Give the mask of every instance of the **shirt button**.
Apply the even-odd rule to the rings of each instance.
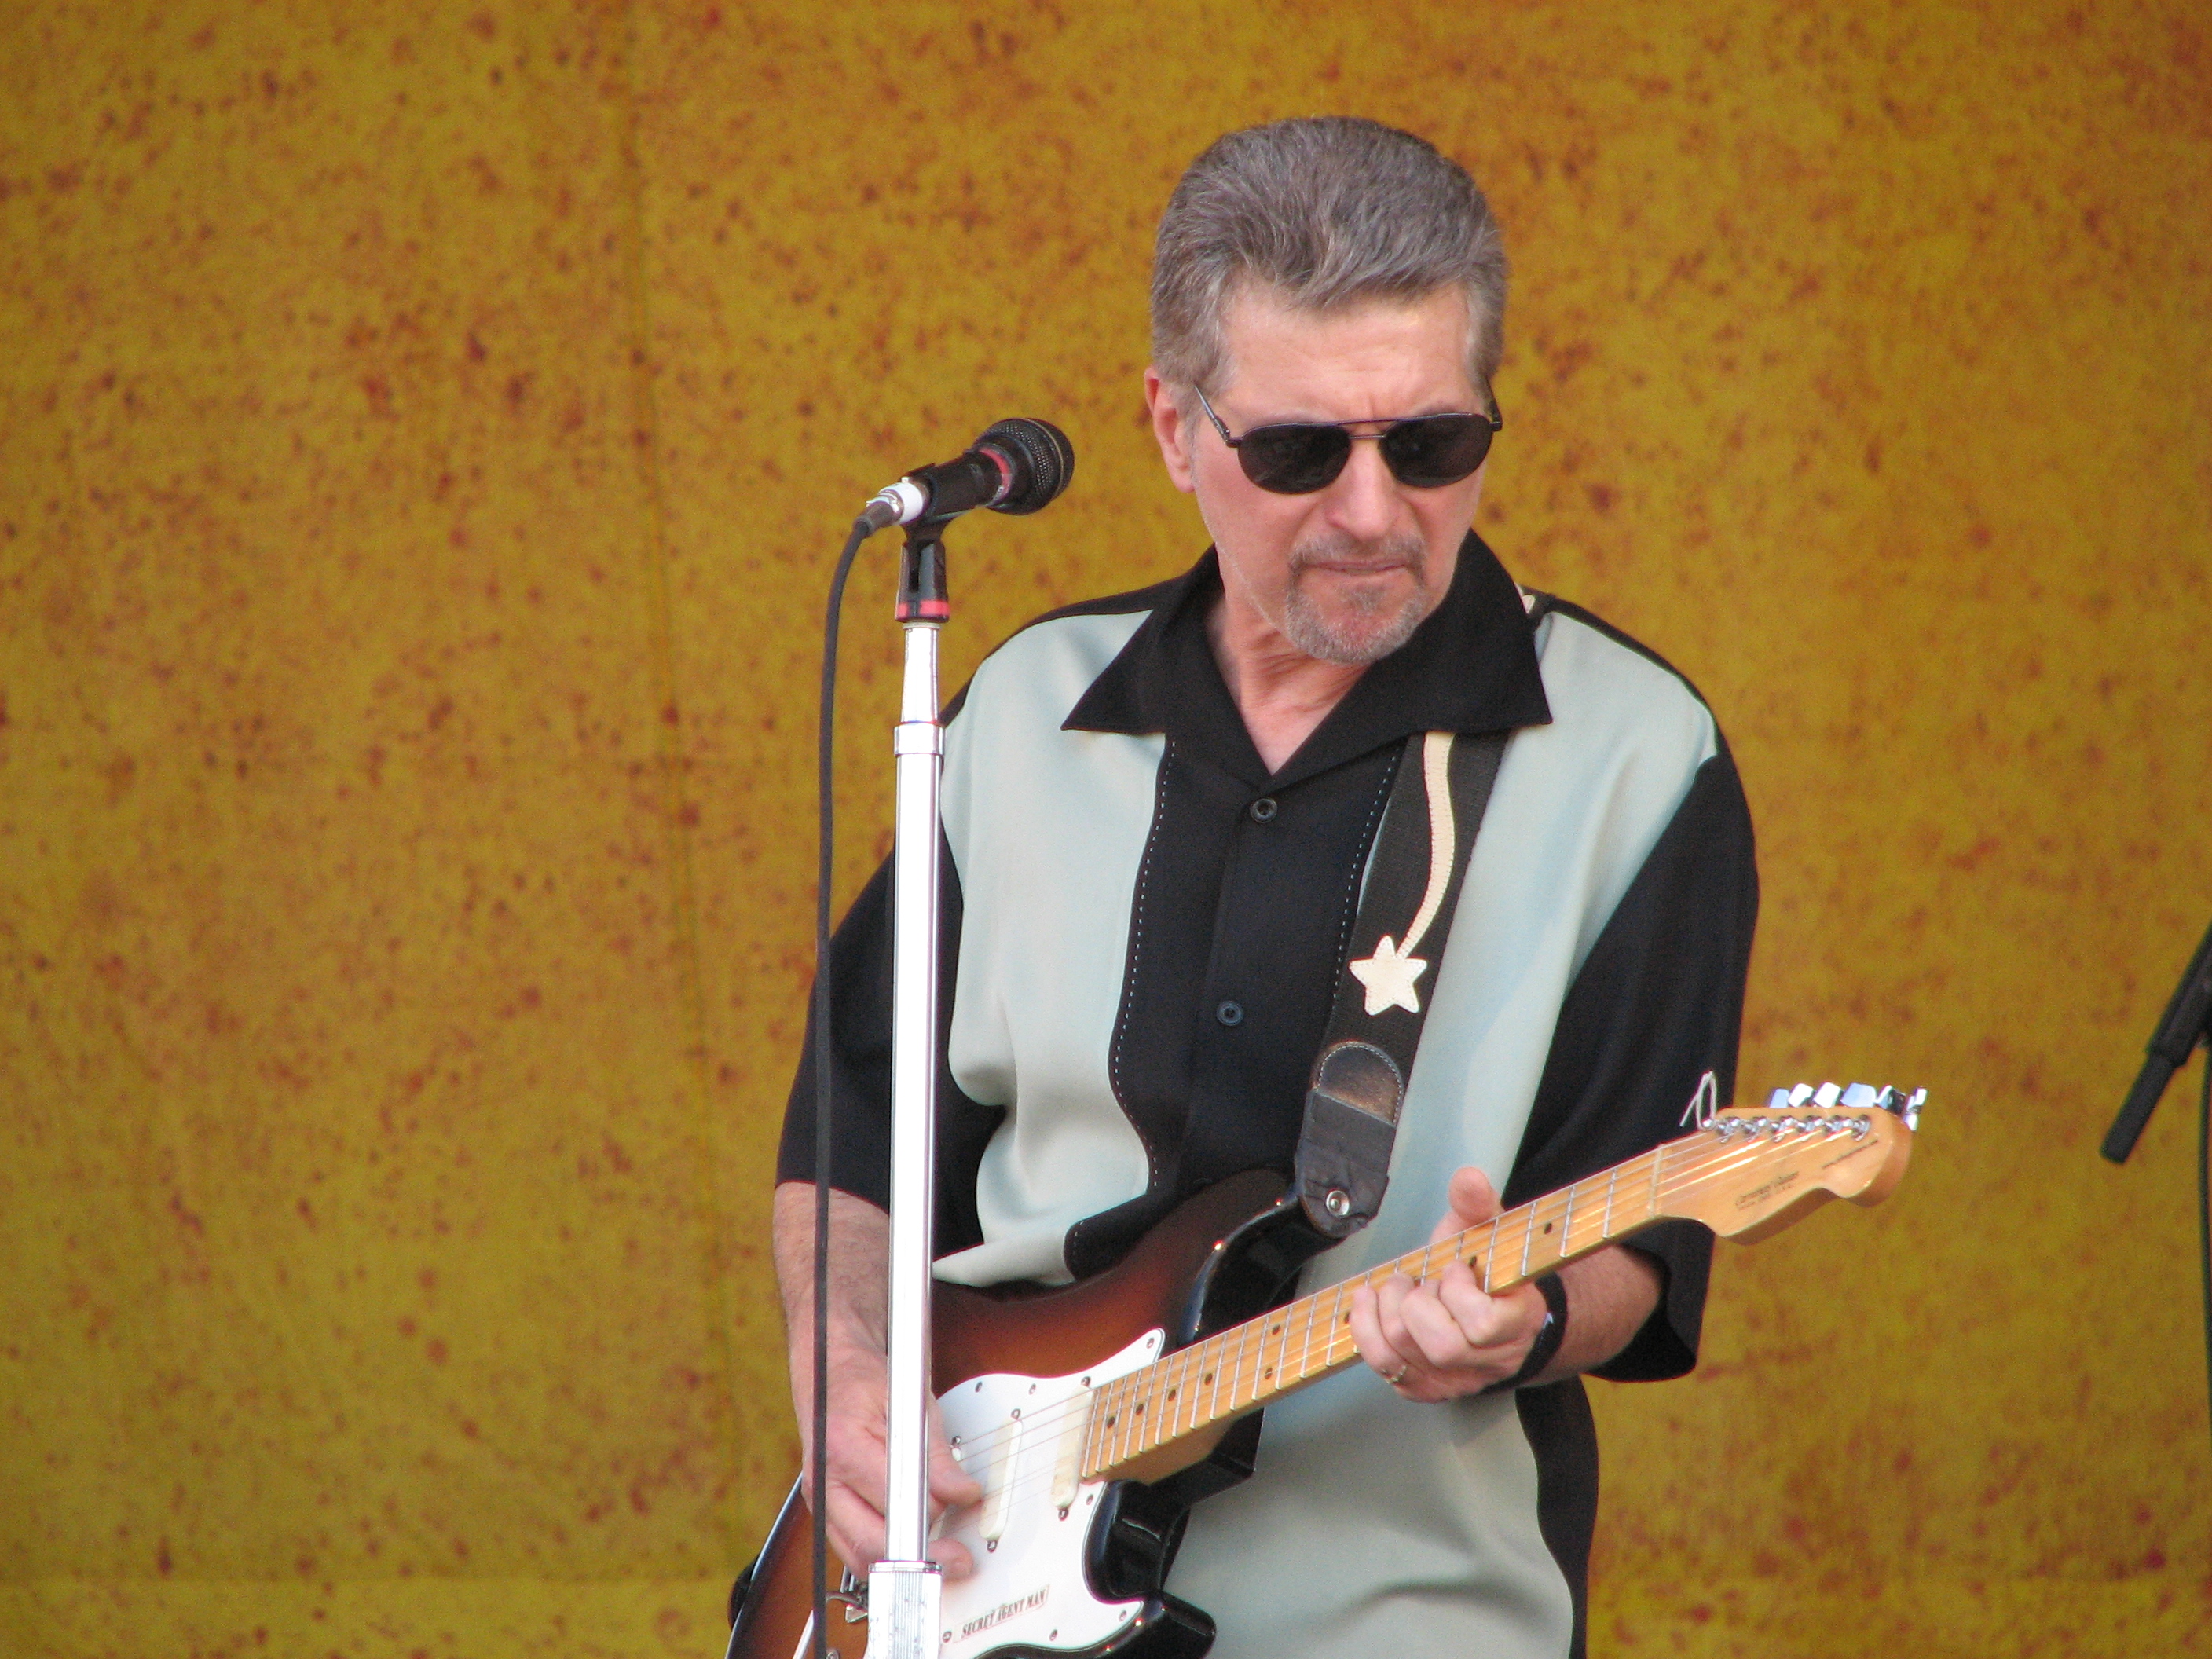
[[[1279,808],[1278,802],[1272,797],[1263,797],[1251,803],[1248,810],[1252,819],[1261,823],[1268,823],[1276,817]]]
[[[1224,1027],[1235,1027],[1241,1024],[1244,1018],[1244,1012],[1240,1004],[1233,1000],[1224,1000],[1218,1005],[1216,1012],[1217,1020]]]

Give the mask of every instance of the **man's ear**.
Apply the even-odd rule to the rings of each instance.
[[[1152,366],[1146,368],[1144,379],[1144,389],[1149,419],[1171,483],[1183,493],[1194,493],[1190,445],[1192,435],[1190,424],[1185,421],[1172,387]]]

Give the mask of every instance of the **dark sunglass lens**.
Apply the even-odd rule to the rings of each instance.
[[[1237,452],[1246,475],[1261,488],[1274,493],[1304,494],[1323,489],[1340,475],[1350,454],[1352,438],[1341,427],[1285,425],[1256,428],[1242,438]]]
[[[1461,482],[1480,468],[1490,447],[1493,430],[1486,420],[1473,415],[1449,415],[1406,420],[1393,428],[1379,441],[1383,457],[1396,479],[1411,488],[1437,488]]]

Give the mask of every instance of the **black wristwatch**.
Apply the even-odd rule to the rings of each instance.
[[[1485,1395],[1519,1389],[1552,1364],[1565,1340],[1568,1314],[1567,1296],[1562,1281],[1557,1273],[1549,1273],[1533,1281],[1547,1303],[1547,1314],[1520,1368],[1513,1376],[1492,1383],[1480,1392]]]

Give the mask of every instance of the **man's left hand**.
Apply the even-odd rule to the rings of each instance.
[[[1544,1322],[1547,1303],[1533,1284],[1524,1284],[1502,1296],[1487,1295],[1468,1266],[1455,1261],[1438,1278],[1419,1283],[1399,1274],[1376,1291],[1363,1288],[1354,1293],[1351,1326],[1361,1357],[1406,1399],[1430,1403],[1474,1394],[1517,1373]],[[1491,1182],[1480,1169],[1468,1165],[1454,1174],[1448,1192],[1449,1212],[1431,1233],[1432,1243],[1493,1218],[1502,1206]]]

